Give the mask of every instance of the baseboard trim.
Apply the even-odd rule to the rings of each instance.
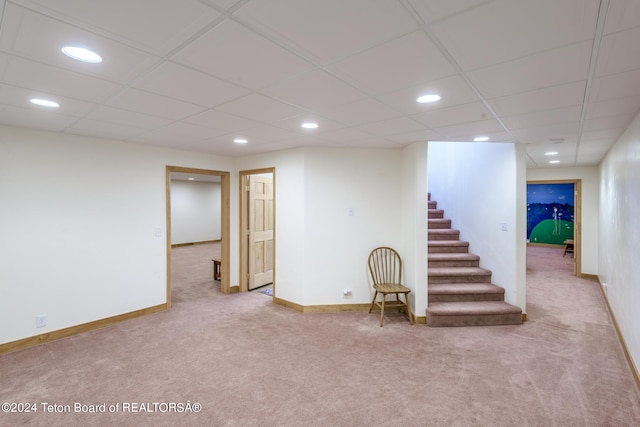
[[[158,305],[110,317],[45,333],[26,338],[11,342],[0,344],[0,355],[20,350],[82,333],[109,326],[128,320],[146,315],[168,310],[167,304]]]
[[[606,304],[608,311],[613,323],[618,337],[622,346],[624,353],[633,376],[638,390],[640,390],[640,373],[632,357],[625,339],[620,328],[614,313],[610,304],[606,293],[599,278],[599,276],[595,276],[602,295]]]
[[[280,298],[274,297],[273,302],[279,305],[304,313],[321,313],[344,312],[368,312],[371,305],[370,303],[358,304],[344,304],[322,305],[317,305],[305,306],[285,300]],[[414,323],[419,324],[426,324],[426,316],[423,317],[414,315]]]
[[[221,243],[221,240],[211,240],[207,241],[189,242],[184,243],[172,244],[171,243],[171,248],[174,248],[186,246],[190,246],[203,244],[220,243]]]

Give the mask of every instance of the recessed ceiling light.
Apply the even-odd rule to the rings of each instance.
[[[188,179],[189,181],[193,181],[196,179],[192,177],[189,177]]]
[[[318,124],[314,122],[305,122],[300,126],[306,129],[314,129],[318,128]]]
[[[490,138],[486,136],[479,136],[481,137],[477,137],[472,141],[477,142],[484,142],[489,140]]]
[[[80,47],[67,46],[62,48],[62,52],[66,55],[71,58],[82,62],[93,63],[98,63],[102,62],[101,56],[94,52],[88,49]]]
[[[233,143],[244,144],[248,143],[248,140],[244,138],[235,138]]]
[[[441,98],[439,95],[435,94],[426,94],[421,96],[415,100],[419,103],[431,103],[439,101]]]
[[[558,152],[554,151],[550,151],[543,154],[546,156],[553,156],[558,154]]]
[[[548,162],[551,164],[560,163],[560,160],[552,160]]]
[[[44,99],[42,99],[34,98],[30,100],[30,102],[36,105],[45,107],[54,108],[58,108],[59,104],[56,102]]]

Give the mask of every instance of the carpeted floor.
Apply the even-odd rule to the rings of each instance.
[[[596,282],[572,277],[570,257],[562,258],[562,249],[528,248],[528,322],[518,326],[438,328],[409,324],[403,316],[390,315],[381,329],[376,314],[343,312],[339,313],[300,313],[277,305],[259,292],[223,295],[213,281],[200,287],[194,298],[181,297],[174,282],[174,306],[170,310],[0,357],[0,402],[69,405],[69,413],[47,413],[38,406],[38,413],[0,413],[0,425],[69,426],[130,425],[294,426],[640,426],[640,395],[625,359]],[[104,406],[113,413],[73,413],[74,403]],[[202,406],[199,412],[169,411],[174,403]]]

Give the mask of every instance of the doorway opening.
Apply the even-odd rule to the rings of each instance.
[[[240,234],[240,277],[239,286],[241,292],[248,291],[271,286],[271,291],[267,294],[275,297],[275,168],[264,168],[239,172]]]
[[[172,166],[166,166],[166,225],[167,281],[167,287],[166,292],[167,304],[167,308],[171,308],[171,261],[172,231],[171,226],[172,222],[171,211],[171,180],[172,174],[188,174],[201,175],[219,178],[220,186],[220,262],[219,270],[220,272],[220,289],[222,293],[230,293],[229,261],[230,253],[230,229],[229,225],[230,209],[230,172]]]
[[[527,181],[527,218],[528,228],[527,241],[529,245],[548,246],[558,247],[566,249],[570,245],[573,251],[573,274],[582,277],[581,266],[581,180],[549,180],[547,181]]]

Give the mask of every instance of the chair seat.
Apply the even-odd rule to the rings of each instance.
[[[376,291],[383,293],[408,293],[412,291],[410,289],[400,284],[388,283],[383,283],[379,284],[374,284],[373,286]]]

